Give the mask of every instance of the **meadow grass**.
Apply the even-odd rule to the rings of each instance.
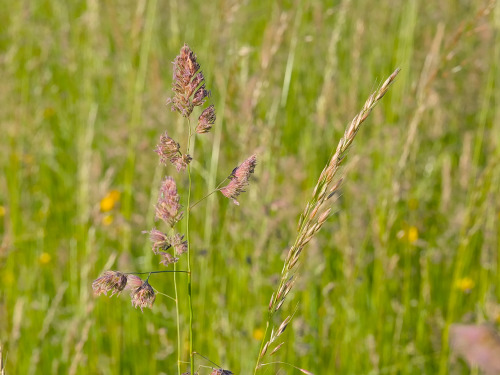
[[[205,156],[192,161],[194,203],[216,187],[243,158],[257,151],[259,158],[254,180],[237,207],[218,194],[198,204],[190,220],[193,267],[194,350],[237,374],[252,374],[266,322],[269,299],[278,286],[284,259],[297,233],[296,223],[320,173],[352,118],[370,94],[399,66],[398,80],[370,116],[345,162],[346,178],[332,216],[309,246],[292,295],[275,325],[294,312],[294,320],[282,336],[286,343],[273,357],[317,374],[467,374],[467,366],[448,352],[448,328],[451,323],[500,322],[499,288],[500,84],[500,6],[498,2],[407,2],[386,1],[292,2],[181,2],[177,1],[67,2],[37,0],[6,3],[0,17],[0,122],[1,126],[0,223],[0,340],[6,374],[172,374],[177,372],[176,311],[172,299],[158,295],[152,310],[135,310],[126,297],[94,299],[90,283],[106,268],[127,271],[161,269],[143,230],[152,228],[158,188],[165,172],[153,151],[160,134],[166,130],[185,140],[185,125],[164,103],[171,94],[172,61],[185,41],[197,53],[217,110],[217,121],[210,134],[191,145],[195,154]],[[189,360],[188,315],[180,315],[182,359]],[[155,288],[173,297],[173,276],[154,275]],[[180,311],[188,311],[186,283],[182,274],[177,275]],[[266,366],[261,373],[298,374],[291,366]],[[179,193],[187,192],[187,180],[178,181]],[[179,260],[178,269],[187,269],[186,259]]]

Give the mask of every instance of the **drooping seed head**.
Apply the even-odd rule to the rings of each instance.
[[[132,304],[135,308],[140,307],[142,312],[144,307],[152,308],[156,297],[153,289],[148,282],[149,281],[144,281],[143,284],[132,292],[131,295]]]
[[[107,292],[112,291],[111,296],[120,294],[125,287],[127,283],[127,276],[121,272],[115,271],[106,271],[97,279],[92,283],[92,287],[95,295],[103,294],[107,295]]]
[[[255,155],[253,155],[245,160],[241,165],[234,169],[229,177],[231,180],[229,184],[220,190],[221,193],[228,198],[232,199],[232,200],[236,205],[240,205],[236,198],[242,193],[246,191],[244,189],[249,183],[250,175],[254,173],[255,168],[257,159]]]

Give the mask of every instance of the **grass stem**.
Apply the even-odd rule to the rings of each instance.
[[[187,169],[189,184],[187,201],[187,205],[188,209],[186,215],[186,238],[187,242],[188,280],[188,285],[187,283],[188,291],[189,317],[189,344],[190,362],[191,372],[195,371],[194,370],[194,362],[193,339],[193,315],[192,292],[192,281],[191,260],[192,256],[191,252],[190,229],[189,225],[190,221],[190,205],[192,185],[191,172],[191,167],[188,163]],[[189,138],[188,139],[187,154],[189,154],[190,149],[192,132],[190,122],[188,117]]]
[[[174,294],[175,300],[176,320],[177,342],[177,369],[178,375],[181,375],[181,347],[180,324],[180,319],[179,302],[178,297],[177,276],[175,272],[174,275]],[[176,271],[177,263],[174,263],[174,271]]]

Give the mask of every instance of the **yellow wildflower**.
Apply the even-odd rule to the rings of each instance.
[[[407,236],[408,242],[413,243],[417,241],[418,239],[418,229],[414,226],[410,226],[407,231]]]
[[[475,286],[475,282],[469,277],[465,277],[457,280],[455,285],[457,289],[458,289],[465,293],[469,293],[474,287]]]
[[[40,264],[44,265],[48,264],[51,260],[51,255],[49,253],[45,252],[44,252],[39,256],[39,260],[38,258]]]
[[[418,229],[414,226],[408,226],[404,225],[402,229],[398,232],[397,237],[401,240],[412,244],[416,242],[419,238],[419,236]]]
[[[120,197],[120,192],[116,190],[111,190],[100,202],[100,210],[103,212],[107,212],[112,210],[117,202],[119,201]]]
[[[259,328],[255,328],[252,334],[252,336],[255,340],[260,341],[263,339],[264,333],[263,329]]]
[[[111,190],[108,194],[108,196],[114,200],[116,202],[118,202],[120,200],[121,192],[115,189],[113,190]]]
[[[0,205],[0,217],[1,217],[5,216],[6,210],[4,206]]]

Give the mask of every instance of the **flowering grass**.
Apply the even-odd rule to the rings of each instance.
[[[498,2],[403,4],[390,0],[377,3],[341,1],[333,6],[323,3],[233,3],[145,2],[120,4],[47,2],[9,3],[2,14],[0,77],[2,148],[0,183],[0,338],[5,374],[55,373],[170,374],[178,372],[178,352],[185,370],[190,359],[187,273],[152,274],[147,282],[156,292],[152,309],[149,291],[136,295],[137,308],[133,308],[129,288],[113,298],[94,297],[91,283],[104,271],[187,270],[188,257],[166,244],[177,233],[190,243],[192,273],[191,296],[195,350],[221,367],[197,357],[200,374],[227,369],[236,374],[252,374],[266,324],[269,298],[279,287],[283,265],[297,232],[297,221],[346,124],[369,96],[398,65],[402,68],[396,83],[373,112],[344,162],[346,178],[324,228],[308,244],[294,288],[272,324],[279,328],[287,316],[294,315],[277,343],[286,342],[266,362],[284,362],[316,374],[360,374],[469,373],[470,353],[458,357],[448,349],[457,324],[476,326],[484,322],[499,326],[498,200],[500,175],[498,155]],[[185,41],[197,53],[211,96],[204,106],[192,108],[191,130],[195,137],[187,152],[188,127],[183,116],[192,107],[181,100],[165,105],[172,83],[172,61]],[[159,189],[167,176],[186,175],[190,168],[192,193],[188,205],[189,180],[175,180],[184,217],[169,234],[169,224],[155,220]],[[229,199],[221,193],[235,178],[218,184],[255,152],[259,158],[254,177],[241,196],[228,188]],[[162,134],[177,141],[180,150],[163,156],[168,166],[158,163]],[[262,373],[294,374],[300,371],[284,363],[262,367]],[[192,208],[187,239],[187,208]],[[136,275],[143,286],[148,274]]]

